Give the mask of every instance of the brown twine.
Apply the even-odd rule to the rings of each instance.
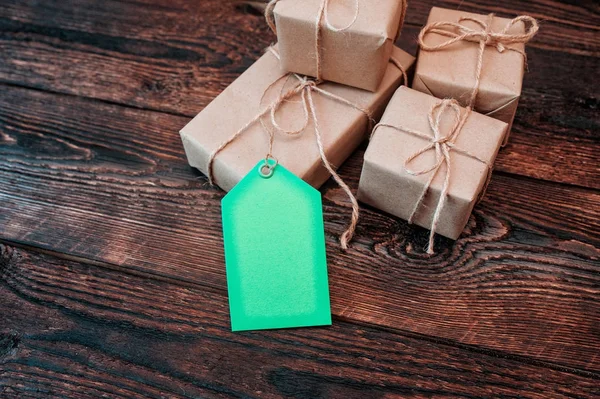
[[[406,16],[408,3],[407,0],[400,0],[402,1],[402,5],[400,17],[400,20],[395,38],[394,37],[394,42],[396,42],[400,37],[402,29],[405,19]]]
[[[442,210],[446,202],[449,189],[451,176],[450,167],[451,159],[449,151],[453,150],[485,164],[488,169],[488,175],[483,190],[479,197],[481,199],[489,184],[493,167],[489,162],[454,146],[454,142],[473,110],[480,88],[484,54],[487,46],[494,46],[500,54],[507,50],[519,53],[526,59],[526,54],[521,50],[508,46],[517,43],[526,43],[534,37],[539,30],[538,22],[530,16],[520,16],[510,21],[501,32],[492,32],[492,25],[494,14],[489,14],[485,22],[471,17],[461,17],[458,23],[445,21],[432,23],[425,26],[419,34],[418,42],[423,51],[436,51],[444,49],[460,41],[477,42],[479,46],[474,85],[466,111],[461,115],[461,110],[457,101],[446,99],[433,106],[429,115],[429,121],[433,136],[428,136],[413,130],[380,123],[375,129],[381,126],[388,127],[430,140],[430,144],[408,157],[404,164],[405,171],[416,176],[433,172],[413,210],[408,223],[412,223],[417,213],[421,207],[433,181],[443,164],[447,167],[440,199],[436,207],[432,223],[427,253],[433,254],[435,232],[439,222]],[[432,167],[418,171],[411,170],[408,165],[418,157],[430,150],[435,150],[436,162]],[[443,114],[447,109],[455,112],[455,123],[449,135],[442,136],[440,130],[440,121]],[[432,33],[451,38],[440,44],[432,46],[425,43],[425,36]],[[507,32],[518,22],[523,22],[528,26],[524,34],[512,34]],[[474,29],[461,24],[466,21],[470,21],[478,25],[480,29]]]
[[[353,17],[349,23],[342,27],[337,27],[332,24],[329,19],[329,4],[331,0],[322,0],[317,13],[315,28],[315,43],[316,65],[316,77],[318,80],[322,80],[322,34],[323,24],[330,30],[336,32],[346,31],[348,29],[355,23],[358,18],[359,10],[359,0],[355,0],[355,12]],[[265,9],[265,16],[267,23],[273,32],[277,34],[276,24],[274,18],[274,9],[279,0],[271,0],[267,5]]]
[[[398,68],[402,74],[403,81],[402,79],[402,81],[404,85],[408,85],[408,77],[407,73],[405,69],[401,64],[399,60],[392,56],[390,59],[390,62]]]
[[[322,47],[321,43],[322,39],[322,22],[325,21],[325,24],[328,29],[335,32],[340,32],[349,29],[357,20],[359,12],[359,0],[355,0],[355,13],[351,21],[345,26],[340,28],[332,25],[329,20],[328,12],[328,8],[330,0],[322,0],[317,15],[315,29],[315,41],[316,69],[317,71],[316,76],[318,80],[322,79]],[[274,15],[274,9],[279,0],[270,0],[265,9],[265,18],[270,29],[277,35],[277,30]],[[394,41],[398,40],[401,32],[401,27],[404,22],[407,10],[407,0],[402,0],[402,5],[400,17],[400,21],[396,36]]]
[[[455,146],[455,142],[472,111],[470,107],[462,114],[460,104],[455,100],[445,99],[432,106],[428,116],[429,123],[432,134],[426,134],[409,128],[382,123],[378,124],[373,131],[372,137],[379,127],[386,127],[418,137],[430,141],[427,145],[407,158],[404,163],[404,169],[413,176],[418,176],[432,173],[414,207],[408,222],[412,224],[416,215],[421,207],[433,181],[444,164],[445,167],[444,181],[431,226],[427,253],[434,254],[434,244],[435,232],[439,223],[442,211],[445,205],[451,181],[451,150],[481,162],[488,167],[488,180],[491,175],[492,165],[487,161],[467,151]],[[412,170],[408,165],[424,154],[431,150],[435,151],[435,162],[432,166],[418,170]],[[441,131],[441,117],[448,111],[454,111],[454,124],[448,135],[443,135]]]
[[[426,25],[421,31],[419,35],[418,42],[422,50],[427,51],[436,51],[444,49],[460,41],[466,41],[478,43],[479,47],[475,77],[475,84],[468,104],[471,108],[475,108],[475,101],[480,88],[484,54],[486,46],[492,46],[496,48],[498,52],[502,53],[507,50],[516,52],[522,55],[526,59],[526,54],[522,50],[514,48],[508,46],[512,44],[521,43],[526,43],[534,37],[539,30],[539,25],[535,19],[526,15],[515,18],[508,23],[502,31],[498,32],[492,32],[492,22],[495,14],[489,14],[485,22],[479,20],[471,17],[464,17],[460,18],[458,23],[446,21],[440,22],[436,22]],[[451,38],[439,45],[431,46],[425,43],[425,36],[432,33],[441,35]],[[516,34],[508,33],[511,28],[519,22],[524,22],[527,28],[524,34]],[[478,25],[480,29],[473,29],[461,23],[466,21],[470,21]]]
[[[325,153],[320,126],[313,98],[313,93],[317,93],[336,102],[346,105],[363,113],[368,119],[370,129],[374,120],[369,111],[343,98],[318,87],[323,82],[295,74],[286,74],[267,87],[265,93],[282,79],[288,79],[292,77],[298,81],[298,85],[286,92],[282,91],[276,100],[270,104],[217,148],[209,157],[207,169],[207,174],[211,185],[215,184],[213,169],[216,156],[258,121],[262,122],[263,117],[269,115],[271,123],[276,131],[288,135],[295,135],[304,131],[312,119],[314,127],[315,137],[321,160],[325,167],[349,198],[352,205],[352,216],[350,224],[340,239],[342,249],[346,250],[353,237],[359,217],[359,204],[349,187],[337,173],[332,165],[328,160]],[[287,130],[280,126],[276,117],[278,111],[283,104],[296,95],[300,95],[304,113],[304,121],[300,129]],[[266,129],[269,133],[269,151],[266,159],[273,158],[272,153],[274,134],[270,129]],[[269,50],[279,59],[279,55],[271,46]],[[404,69],[399,65],[404,77],[406,75]]]
[[[359,0],[355,0],[355,13],[351,21],[346,26],[339,28],[332,25],[329,20],[328,8],[330,0],[322,0],[317,15],[315,29],[315,34],[316,74],[317,81],[322,79],[322,47],[321,43],[322,39],[322,22],[325,21],[325,24],[328,29],[335,32],[341,32],[350,28],[357,20],[359,12]],[[265,9],[265,18],[270,29],[277,35],[277,30],[274,15],[274,9],[279,0],[270,0]],[[407,0],[402,0],[402,5],[399,24],[396,36],[394,42],[400,37],[401,29],[404,22],[407,10]],[[407,84],[406,73],[401,65],[397,61],[393,60],[394,64],[403,72],[404,82]]]

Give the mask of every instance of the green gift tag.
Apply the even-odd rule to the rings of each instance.
[[[318,191],[274,161],[261,161],[222,201],[222,216],[231,323],[233,331],[270,329],[330,325],[331,319],[321,195]]]

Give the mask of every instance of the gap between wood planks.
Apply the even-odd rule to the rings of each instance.
[[[228,16],[244,23],[244,30],[257,30],[260,40],[244,50],[238,48],[246,43],[236,41],[238,47],[230,57],[229,47],[216,50],[206,49],[205,38],[199,41],[193,36],[186,42],[157,40],[147,34],[129,32],[122,22],[117,25],[118,32],[81,27],[61,8],[57,6],[58,21],[43,23],[29,17],[9,23],[8,47],[13,57],[7,59],[8,65],[14,60],[14,66],[3,71],[6,81],[15,82],[13,87],[30,87],[50,93],[77,93],[77,97],[92,99],[140,110],[148,110],[174,116],[187,115],[187,121],[213,98],[248,65],[262,53],[260,46],[268,44],[269,34],[257,17],[246,18],[241,13],[231,12]],[[593,57],[569,57],[566,51],[571,48],[568,38],[576,36],[572,31],[562,32],[563,27],[554,25],[537,38],[536,43],[552,43],[553,35],[560,38],[560,52],[535,51],[535,72],[526,86],[515,130],[511,147],[501,153],[496,164],[500,169],[510,173],[535,177],[540,180],[566,182],[581,187],[600,188],[600,177],[592,169],[596,156],[593,150],[596,144],[593,132],[597,124],[593,118],[593,110],[598,106],[595,94],[582,79],[578,85],[568,85],[571,70],[594,70]],[[137,45],[137,41],[151,48],[151,59],[160,58],[163,51],[182,51],[198,57],[216,57],[217,61],[203,62],[173,56],[174,64],[167,67],[169,73],[162,77],[153,72],[140,76],[126,72],[139,62],[142,70],[155,67],[154,62],[126,49]],[[93,59],[89,68],[96,71],[99,57],[102,64],[114,59],[115,64],[107,68],[125,84],[123,95],[111,81],[98,80],[85,67],[71,75],[60,72],[72,68],[59,62],[63,55],[72,51],[77,55],[79,60]],[[420,25],[408,23],[400,42],[414,53],[416,46],[415,40]],[[29,58],[30,48],[29,41],[43,45],[41,50],[34,46],[33,52],[51,64],[58,62],[54,70],[38,69],[38,63],[32,64]],[[413,6],[414,20],[426,18],[429,5],[426,1]],[[471,5],[466,8],[478,10],[488,7],[511,12],[492,2]],[[584,8],[565,6],[577,17],[594,15]],[[76,76],[75,82],[85,79],[87,88],[74,90],[78,84],[71,81]],[[541,12],[547,8],[535,1],[530,7]],[[156,28],[176,35],[177,31],[172,26]],[[597,47],[593,41],[581,45],[592,50]],[[123,47],[111,47],[122,40],[130,43]],[[521,8],[520,2],[513,2],[506,7]],[[193,71],[192,78],[180,74],[189,70]],[[12,73],[24,65],[24,74]],[[122,62],[126,63],[122,71],[117,67]],[[179,84],[188,88],[179,93]],[[231,11],[228,5],[216,7]],[[78,40],[78,34],[85,35],[85,40]],[[578,159],[573,159],[572,154],[578,154]],[[96,14],[92,13],[89,18],[93,20]],[[448,7],[457,6],[450,1]],[[228,25],[226,19],[220,27]],[[245,61],[240,65],[239,56]]]
[[[88,95],[78,96],[72,96],[74,97],[83,98],[87,98],[92,101],[100,101],[100,103],[114,104],[125,109],[129,108],[141,110],[149,110],[154,109],[150,106],[142,106],[144,105],[138,107],[129,105],[125,105],[117,100],[113,102],[109,99],[108,101],[102,100],[88,93]],[[52,93],[66,94],[62,92],[58,92],[51,90],[57,87],[51,84],[47,86],[48,90],[39,90],[40,92],[45,91]],[[158,114],[162,114],[178,116],[178,113],[173,113],[165,112],[161,110],[157,110],[153,112],[155,112]],[[357,170],[358,161],[355,159],[353,161],[354,169],[352,170]],[[506,173],[507,175],[511,175],[518,176],[520,180],[523,176],[519,174]],[[533,181],[551,181],[553,180],[541,179],[535,179],[534,177]],[[331,201],[336,205],[335,197],[335,193],[332,193],[332,198],[335,199]],[[569,131],[569,133],[577,133],[577,129],[572,131]],[[537,94],[545,94],[544,89]],[[347,176],[353,180],[355,177],[353,174],[352,176]],[[543,191],[543,185],[540,185],[539,189]],[[14,87],[28,87],[26,86],[19,86],[18,84]],[[551,174],[546,176],[549,178],[553,178]],[[229,73],[228,78],[230,78],[234,75],[230,74]],[[566,183],[567,186],[570,186],[574,184]],[[28,80],[24,80],[30,84],[32,83]],[[51,100],[50,96],[45,100]],[[153,102],[147,104],[157,104],[156,102],[152,103]],[[218,292],[225,292],[222,290],[218,290]],[[19,174],[19,171],[16,171],[15,174]],[[498,350],[502,353],[502,348]],[[259,51],[255,51],[256,53],[260,53]],[[189,115],[185,118],[189,119]],[[408,38],[411,36],[409,35],[406,37]],[[408,24],[407,27],[411,27]],[[554,105],[552,102],[550,105]],[[587,63],[583,65],[588,65]],[[545,147],[550,147],[546,145]],[[360,157],[355,157],[356,159]],[[500,173],[504,175],[505,173]],[[552,123],[559,124],[554,122]],[[40,89],[39,87],[36,89]],[[543,85],[543,82],[541,81]],[[35,85],[35,83],[32,84]],[[544,86],[541,87],[544,88]],[[160,100],[160,98],[157,99]],[[545,106],[548,107],[548,105]],[[588,192],[590,191],[585,191]]]
[[[190,289],[119,274],[100,268],[0,245],[0,268],[4,273],[0,290],[5,289],[7,302],[0,302],[0,306],[15,323],[15,331],[0,331],[0,349],[7,382],[19,381],[26,388],[53,390],[64,388],[58,381],[78,381],[82,390],[98,389],[108,392],[134,391],[158,398],[165,391],[189,397],[239,393],[241,397],[279,397],[283,396],[321,397],[325,391],[340,398],[397,396],[508,397],[565,397],[593,395],[595,377],[584,377],[566,371],[537,366],[495,355],[482,354],[341,321],[328,328],[264,331],[234,334],[229,331],[226,306],[221,299],[198,289]],[[181,300],[172,303],[173,295]]]
[[[37,92],[50,94],[58,96],[64,96],[70,98],[82,98],[96,103],[119,107],[126,109],[145,111],[181,118],[192,119],[184,114],[157,109],[152,107],[146,107],[136,106],[135,104],[123,103],[116,101],[94,97],[76,95],[71,93],[54,90],[10,82],[0,82],[0,87],[4,86],[10,88],[31,90]],[[500,175],[518,178],[522,178],[554,184],[561,186],[575,187],[587,190],[596,191],[596,188],[584,185],[579,182],[568,182],[551,180],[543,176],[537,177],[511,172],[499,170],[494,170],[494,175]],[[502,156],[502,148],[498,157]]]
[[[553,370],[566,372],[587,378],[600,378],[600,373],[576,368],[541,360],[528,356],[520,355],[500,350],[483,348],[476,345],[463,344],[457,341],[434,336],[421,334],[406,330],[393,328],[333,314],[334,322],[339,321],[358,326],[364,326],[376,330],[400,335],[405,337],[457,348],[471,352],[503,358],[541,367],[545,367]],[[156,275],[146,272],[140,272],[131,268],[94,260],[84,257],[72,255],[0,238],[0,243],[10,247],[20,248],[34,253],[38,253],[69,261],[85,264],[133,276],[161,282],[166,282],[177,286],[200,289],[204,292],[215,294],[225,299],[227,292],[214,287],[179,279]]]
[[[462,255],[458,258],[453,255],[448,258],[450,262],[457,262],[456,267],[466,267],[467,275],[462,277],[465,277],[469,280],[472,270],[469,270],[471,266],[479,269],[477,257],[477,250],[483,251],[481,255],[483,258],[491,256],[490,261],[485,267],[489,267],[491,271],[496,270],[500,273],[496,276],[501,277],[511,270],[515,273],[515,278],[519,280],[520,267],[529,272],[538,273],[535,270],[529,270],[528,262],[536,260],[541,262],[540,266],[543,270],[539,276],[537,288],[553,290],[553,286],[549,280],[545,280],[544,275],[551,276],[551,269],[544,269],[545,262],[550,262],[549,267],[558,267],[569,275],[568,269],[561,266],[562,263],[574,260],[569,254],[572,249],[566,240],[583,240],[582,245],[587,244],[587,250],[578,247],[577,251],[595,251],[592,245],[598,244],[594,237],[594,231],[598,226],[596,222],[590,217],[595,214],[592,207],[587,213],[581,214],[582,209],[572,209],[568,210],[570,216],[568,220],[572,221],[576,224],[568,228],[562,228],[561,222],[566,219],[560,216],[561,210],[557,205],[562,204],[570,209],[572,205],[577,208],[577,202],[573,202],[576,198],[584,202],[579,205],[588,207],[593,206],[591,201],[595,198],[597,198],[597,194],[590,190],[584,189],[572,189],[567,186],[555,186],[545,183],[543,184],[536,179],[521,178],[515,179],[511,182],[510,179],[503,178],[498,180],[499,185],[496,189],[495,194],[492,191],[492,195],[501,195],[506,201],[511,197],[504,197],[507,190],[512,190],[512,187],[521,185],[518,180],[520,180],[527,189],[526,192],[534,197],[522,196],[517,196],[516,202],[509,202],[517,207],[513,211],[511,207],[502,206],[502,202],[493,206],[493,200],[489,200],[485,201],[481,209],[483,213],[481,215],[477,210],[474,218],[480,219],[470,227],[476,230],[472,231],[474,240],[467,238],[457,245],[455,250],[459,252],[461,248],[470,248],[466,254]],[[374,250],[377,257],[376,262],[370,263],[370,261],[376,259],[368,259],[363,257],[363,260],[356,265],[349,274],[345,273],[347,262],[353,262],[353,260],[342,254],[336,254],[340,256],[334,256],[332,260],[332,265],[339,273],[335,278],[339,278],[340,284],[335,284],[342,290],[348,287],[348,283],[353,277],[370,276],[368,282],[363,287],[366,300],[358,306],[354,308],[350,307],[350,312],[357,311],[359,314],[354,318],[361,318],[367,323],[381,324],[385,323],[391,328],[405,329],[404,321],[408,310],[402,310],[402,298],[401,294],[404,289],[408,289],[409,294],[416,294],[417,302],[422,301],[422,306],[431,300],[433,305],[429,309],[429,313],[426,312],[419,316],[415,316],[419,324],[414,325],[417,332],[426,335],[441,335],[450,340],[462,341],[466,339],[461,337],[469,328],[469,319],[457,314],[453,316],[446,314],[447,318],[439,319],[437,314],[435,315],[431,313],[444,308],[451,313],[454,312],[454,306],[447,307],[433,299],[416,287],[420,286],[420,283],[424,283],[435,291],[444,291],[443,287],[443,283],[439,284],[439,277],[437,277],[439,273],[447,273],[446,267],[450,267],[450,272],[457,269],[448,264],[440,268],[437,263],[431,265],[423,269],[418,265],[423,263],[418,258],[414,264],[407,264],[407,270],[401,273],[398,268],[393,266],[384,266],[393,261],[393,265],[400,266],[405,258],[411,259],[411,254],[402,252],[404,250],[397,245],[402,245],[401,240],[408,239],[408,243],[412,245],[416,244],[419,245],[419,232],[416,236],[412,230],[407,230],[403,227],[397,231],[398,225],[406,226],[406,223],[400,223],[383,215],[379,212],[369,209],[365,209],[364,215],[365,227],[369,231],[369,235],[363,237],[363,239],[356,242],[355,251],[356,255],[362,255],[366,256],[368,251]],[[88,107],[96,112],[99,112],[102,116],[108,110],[113,111],[117,118],[122,114],[119,107],[112,106],[108,107],[104,106],[95,106],[95,100],[87,100],[82,98],[80,101],[73,101],[68,98],[63,98],[64,102],[60,102],[59,95],[35,94],[35,91],[23,90],[19,91],[13,90],[14,97],[10,95],[11,91],[6,92],[6,101],[11,98],[23,101],[21,105],[16,107],[8,106],[6,115],[7,119],[6,122],[10,132],[24,133],[27,138],[30,129],[35,134],[38,130],[36,123],[41,123],[40,132],[50,133],[58,138],[63,136],[70,137],[74,134],[73,138],[76,143],[81,141],[81,143],[94,144],[88,142],[88,130],[86,130],[86,121],[78,118],[73,119],[73,116],[78,115],[82,112],[85,114]],[[470,337],[466,340],[469,344],[487,348],[491,346],[492,350],[505,351],[513,353],[519,353],[524,356],[530,356],[535,358],[539,358],[537,354],[539,350],[543,351],[546,345],[543,340],[538,344],[535,343],[535,338],[529,334],[520,332],[519,329],[523,327],[519,319],[512,321],[508,319],[494,320],[494,314],[490,315],[483,306],[483,302],[475,300],[473,304],[473,310],[484,322],[479,332],[479,338]],[[21,197],[29,205],[25,207],[34,210],[36,206],[47,210],[43,212],[49,220],[53,220],[57,215],[51,211],[52,205],[48,208],[44,199],[48,201],[61,209],[73,206],[72,212],[76,212],[80,215],[74,219],[84,223],[86,215],[90,216],[94,215],[100,217],[100,213],[96,214],[94,209],[78,206],[77,202],[67,206],[63,203],[55,203],[52,197],[46,198],[42,193],[45,189],[45,181],[49,184],[53,181],[58,182],[62,181],[66,184],[73,183],[72,179],[65,176],[67,179],[63,181],[54,168],[48,171],[44,168],[39,169],[34,167],[29,174],[27,168],[22,169],[17,158],[17,163],[12,168],[10,164],[5,164],[3,169],[6,173],[5,176],[7,184],[13,181],[21,182],[17,186],[23,184],[23,188],[27,187],[28,178],[32,177],[37,182],[38,186],[42,191],[38,193],[41,197],[34,196],[33,198],[28,199],[28,191],[17,190],[12,194],[4,196],[14,206],[18,206]],[[165,158],[161,154],[167,154],[168,164],[170,165],[166,170],[171,170],[174,165],[180,179],[187,181],[190,175],[190,171],[182,155],[177,142],[178,138],[174,136],[168,140],[170,144],[167,151],[161,146],[162,140],[155,142],[150,140],[149,147],[144,150],[140,149],[141,164],[145,165],[146,160],[154,165],[156,160],[152,158],[147,158],[144,154],[148,155],[148,150],[152,153],[156,152],[155,156],[161,159]],[[41,237],[46,236],[50,241],[44,239],[35,241],[35,239],[29,240],[29,232],[35,234],[36,224],[34,223],[30,225],[26,223],[19,228],[17,222],[18,219],[13,221],[13,227],[20,229],[21,231],[28,230],[25,236],[21,235],[7,236],[4,238],[10,238],[16,241],[28,242],[33,245],[48,248],[55,248],[56,240],[61,238],[60,229],[63,228],[69,229],[68,220],[57,219],[52,222],[54,226],[47,226],[57,230],[46,230],[41,233]],[[207,271],[208,275],[201,274],[205,277],[208,277],[209,281],[205,283],[202,279],[200,283],[205,285],[210,284],[220,289],[220,292],[224,292],[224,283],[222,273],[223,268],[221,256],[221,249],[217,247],[220,243],[220,238],[214,238],[209,241],[212,247],[204,248],[202,253],[206,254],[210,254],[211,261],[207,264],[200,267],[203,273]],[[330,230],[328,230],[331,245],[334,241],[334,233],[345,221],[338,217],[343,214],[346,206],[344,201],[339,199],[338,190],[330,181],[323,190],[326,198],[325,210],[329,216]],[[550,354],[544,353],[544,359],[549,362],[564,365],[563,361],[566,361],[567,366],[576,369],[581,369],[590,370],[585,356],[572,357],[572,356],[590,352],[590,345],[585,343],[586,335],[579,333],[577,342],[571,342],[571,348],[566,352],[570,353],[563,360],[558,361]],[[151,274],[155,274],[153,268],[161,263],[151,263],[154,258],[149,252],[136,260],[129,260],[130,253],[120,253],[126,257],[119,260],[114,257],[110,257],[100,256],[100,261],[111,262],[117,264],[122,264],[122,267],[128,266],[138,271],[145,269]],[[491,345],[487,345],[485,340],[481,340],[482,335],[493,332],[494,328],[494,324],[489,324],[497,321],[506,323],[503,330],[506,340],[513,336],[524,339],[523,343],[530,342],[524,347],[508,347],[499,341],[499,345]],[[218,202],[222,194],[216,189],[207,190],[194,185],[195,189],[200,189],[202,194],[201,197],[206,200],[210,200],[210,208],[203,208],[209,213],[209,217],[208,221],[212,220],[212,226],[209,230],[209,234],[213,236],[220,235],[220,229],[218,229]],[[97,129],[97,127],[91,130],[93,133],[102,135],[106,133],[106,137],[100,142],[104,142],[111,137],[118,137],[122,134],[128,138],[131,133],[135,139],[137,133],[132,128],[130,124],[126,122],[125,126],[118,125],[111,129],[109,122],[108,126]],[[358,182],[357,178],[360,167],[362,149],[346,163],[342,171],[350,184],[355,186]],[[504,245],[487,247],[487,239],[479,240],[489,234],[493,234],[487,238],[495,237],[501,240],[501,235],[504,228],[511,230],[512,224],[516,224],[516,236],[511,239],[504,242]],[[121,228],[135,229],[155,226],[152,224],[146,224],[139,217],[149,216],[147,212],[143,211],[130,221],[127,217],[127,222]],[[46,108],[45,104],[56,102],[57,100],[60,105],[59,110],[63,107],[71,108],[73,115],[67,116],[63,116],[60,112],[58,115],[56,110],[50,111],[49,115],[45,114],[44,109]],[[552,261],[552,254],[547,259],[544,254],[553,251],[551,243],[554,238],[558,239],[557,248],[561,262],[557,263]],[[77,170],[81,169],[84,175],[76,174],[76,176],[83,177],[87,180],[88,178],[87,172],[94,171],[93,164],[92,169],[88,170],[87,161],[84,159],[76,162]],[[596,314],[591,307],[580,312],[575,311],[579,318],[587,316],[588,323],[585,322],[586,319],[577,319],[584,325],[589,326],[590,315],[594,316]],[[392,286],[400,290],[396,295],[392,295],[393,299],[382,304],[381,300],[377,299],[377,295],[385,295]],[[543,334],[544,330],[540,330],[544,326],[557,325],[553,320],[536,317],[538,323],[535,327],[538,331],[536,332]],[[84,191],[75,190],[74,196],[69,198],[76,199],[79,195],[83,195],[89,199],[95,197],[95,193],[96,189],[93,187],[89,187],[90,190],[84,189]],[[23,113],[18,110],[29,104],[32,108],[26,107],[25,111],[32,112],[39,112],[40,116],[34,116],[24,119],[24,125],[19,122],[23,118],[19,116]],[[507,257],[503,255],[505,251],[506,245],[510,246],[516,243],[522,243],[521,248],[511,255],[506,253]],[[95,257],[100,254],[93,255],[94,249],[90,252],[86,251],[74,251],[77,246],[65,251],[73,253],[79,253],[80,256],[87,257]],[[556,355],[562,351],[562,343],[554,340],[550,347]],[[133,139],[120,144],[125,146],[122,150],[134,148],[139,144],[137,140]],[[169,122],[165,125],[161,125],[163,128],[171,130],[173,125],[177,125],[182,118],[173,119],[169,118]],[[175,273],[173,277],[180,279],[187,279],[185,272],[181,274],[179,272],[179,265],[175,263],[176,269],[170,271]],[[530,308],[525,309],[537,312],[543,309],[545,305],[536,306],[534,298],[530,304]],[[378,229],[382,226],[381,222],[393,229],[388,231],[382,236],[377,233]],[[123,188],[118,188],[121,183],[114,187],[110,186],[105,188],[107,189],[106,193],[112,193],[115,189],[114,193],[120,192]],[[403,276],[413,276],[406,278],[417,285],[403,286]],[[171,203],[176,197],[169,196],[165,198],[160,197],[163,204]],[[390,287],[385,287],[381,280],[387,278],[384,276],[392,276],[390,282]],[[461,292],[466,292],[467,297],[473,299],[477,298],[465,291],[460,290],[456,292],[455,299],[461,296]],[[140,112],[135,114],[140,117],[146,119],[151,116],[150,112],[144,113]],[[175,213],[170,213],[171,222],[176,224],[179,217]],[[437,333],[441,331],[430,330],[431,325],[435,325],[440,328],[445,329],[445,333]],[[346,307],[337,307],[336,314],[345,315]],[[168,224],[160,224],[163,231],[172,231]],[[593,300],[589,296],[589,290],[587,295],[587,306],[593,306]],[[131,176],[126,172],[130,168],[125,164],[124,169],[120,171],[125,173],[124,177]],[[503,302],[508,306],[507,311],[512,312],[510,304],[504,296]],[[83,242],[78,236],[71,236],[71,239],[78,243]],[[522,297],[528,292],[527,290],[521,291],[517,289],[516,293]],[[450,241],[444,241],[444,247],[449,251],[455,251],[448,247]],[[347,305],[353,302],[344,299],[339,305]],[[490,218],[481,219],[479,218],[491,211]],[[567,198],[571,198],[570,203],[560,199],[567,194]],[[550,197],[542,195],[547,190],[553,193]],[[74,125],[73,132],[70,132],[69,124],[71,120]],[[189,261],[188,266],[196,261],[192,258],[185,258]],[[502,219],[502,214],[512,215],[506,220]],[[528,237],[535,236],[540,233],[539,239],[528,239]],[[33,103],[28,103],[30,97],[38,99]],[[25,157],[24,162],[27,158],[28,150],[23,147]],[[572,281],[569,282],[571,289],[579,290],[574,286]],[[560,316],[556,311],[551,312],[554,318]],[[386,315],[391,315],[393,320],[388,323]],[[386,306],[396,306],[397,312],[392,308],[386,310]],[[570,328],[578,328],[572,324],[576,321],[570,320]],[[562,338],[568,340],[570,335],[565,335],[563,330]],[[112,208],[111,213],[104,213],[107,217],[118,208]],[[513,266],[510,259],[517,259],[517,263]],[[10,187],[6,187],[7,194],[13,192]],[[103,201],[91,201],[98,205],[102,205]],[[150,124],[142,124],[143,129],[149,128]],[[508,270],[501,264],[508,261]],[[438,295],[437,300],[444,302],[444,298]],[[143,237],[144,233],[138,234],[133,235],[137,237]],[[527,349],[532,346],[538,349],[531,351]],[[201,235],[205,234],[195,229],[192,230]],[[38,119],[44,115],[48,116],[48,119]],[[572,305],[566,305],[565,309],[572,309]],[[538,203],[527,204],[532,199]],[[485,225],[491,229],[486,234]],[[195,266],[187,270],[188,276],[191,269],[195,270]],[[142,182],[151,183],[145,177]],[[121,206],[111,201],[109,202],[114,206]],[[121,234],[127,234],[127,230],[121,230]],[[551,340],[552,336],[546,334],[545,337]],[[461,282],[453,287],[460,288]],[[61,226],[61,220],[68,223]],[[17,178],[22,173],[20,180],[12,180]],[[584,268],[589,269],[594,265],[589,265]],[[491,274],[487,276],[491,278],[496,274]],[[589,262],[593,262],[593,259],[587,258]],[[537,252],[538,245],[541,252]],[[344,298],[343,294],[337,298]],[[90,247],[98,249],[101,248],[92,246]],[[503,293],[499,292],[500,296],[503,297]],[[555,294],[549,293],[552,298]],[[481,227],[485,230],[478,231]],[[131,114],[131,112],[125,112],[125,114]],[[147,130],[152,133],[155,130]],[[155,173],[151,171],[143,173]],[[371,236],[374,239],[366,239]],[[524,238],[524,242],[518,241]],[[167,252],[174,254],[172,250]],[[535,257],[538,253],[541,257]],[[560,280],[560,276],[554,277]],[[520,282],[527,284],[525,280]],[[28,207],[33,204],[34,208]],[[544,221],[549,222],[546,226]],[[87,230],[91,233],[94,230]],[[57,114],[55,118],[52,114]],[[117,124],[117,119],[113,121]],[[588,196],[590,200],[585,200]],[[593,278],[593,274],[588,277]],[[526,311],[525,316],[529,315]],[[92,124],[90,128],[96,125]],[[503,190],[499,193],[497,190]],[[581,221],[579,215],[583,218]],[[472,243],[475,246],[470,247]],[[23,166],[27,165],[26,161]],[[135,254],[138,253],[136,248]],[[74,185],[70,187],[76,188]],[[389,325],[393,321],[394,324]],[[126,178],[125,182],[129,181]],[[54,193],[59,195],[59,192]],[[520,212],[524,213],[521,216]],[[500,236],[495,235],[500,233]],[[589,252],[590,257],[592,252]],[[147,169],[141,168],[145,171]],[[146,187],[145,185],[139,187]],[[547,239],[551,240],[549,243]],[[100,179],[99,182],[104,180]]]

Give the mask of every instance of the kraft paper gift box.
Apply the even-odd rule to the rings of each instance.
[[[226,89],[187,125],[180,132],[189,164],[207,175],[209,158],[220,146],[246,125],[249,127],[214,157],[213,172],[215,183],[227,192],[232,188],[268,153],[269,131],[273,131],[270,115],[266,115],[259,121],[250,123],[282,94],[298,87],[297,75],[289,74],[282,69],[275,52],[267,51],[263,56]],[[368,117],[353,106],[334,100],[313,89],[312,96],[327,159],[335,167],[340,166],[367,136]],[[312,120],[311,121],[299,134],[291,135],[275,132],[272,155],[286,168],[317,189],[331,176],[321,161]],[[393,93],[403,80],[403,73],[390,62],[380,88],[374,93],[329,82],[322,83],[316,87],[372,113],[373,118],[380,117]],[[275,112],[276,122],[287,129],[301,129],[305,117],[302,105],[302,93],[300,92],[283,103]],[[395,47],[394,56],[407,71],[414,62],[414,57]]]
[[[412,88],[439,98],[454,98],[464,106],[468,105],[475,85],[480,43],[477,34],[483,32],[483,27],[475,22],[460,18],[473,18],[485,24],[489,21],[490,16],[433,7],[429,15],[428,24],[444,22],[444,25],[431,30],[422,37],[427,46],[444,46],[436,50],[426,50],[420,49]],[[506,28],[510,26],[506,33],[512,35],[531,35],[520,42],[501,44],[500,50],[492,39],[484,49],[480,84],[474,107],[477,112],[500,120],[512,125],[521,93],[526,60],[524,55],[526,42],[537,32],[537,25],[532,18],[526,17],[533,25],[527,24],[520,20],[512,24],[510,19],[493,16],[491,24],[491,32],[500,33]],[[453,38],[440,32],[447,32],[461,34],[456,27],[449,24],[460,24],[476,33],[472,40],[459,40],[452,44],[443,45]],[[509,127],[504,144],[508,138]]]
[[[326,5],[326,12],[320,22],[320,45],[316,41],[317,18],[323,0],[279,0],[273,10],[276,30],[283,68],[288,71],[310,76],[317,77],[317,56],[320,55],[322,68],[321,79],[372,91],[376,91],[385,73],[395,40],[397,39],[403,23],[406,4],[405,0],[330,0]],[[327,21],[335,28],[348,28],[341,31],[334,31],[327,26]]]
[[[473,112],[468,117],[453,141],[445,147],[441,143],[437,154],[434,135],[429,116],[432,107],[444,101],[423,93],[401,86],[394,95],[373,135],[365,154],[363,169],[359,184],[358,199],[374,207],[423,227],[431,229],[435,211],[439,205],[447,171],[450,171],[446,201],[440,209],[440,219],[434,232],[456,240],[465,227],[473,208],[486,185],[493,164],[508,126],[504,122]],[[441,138],[451,135],[456,115],[450,108],[442,112],[439,130]],[[432,168],[443,158],[443,150],[448,150],[450,161],[449,170],[445,163],[427,173],[410,174]],[[431,186],[426,186],[432,177]],[[467,111],[461,107],[462,114]]]

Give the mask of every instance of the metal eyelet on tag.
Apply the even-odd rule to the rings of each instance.
[[[262,178],[267,179],[273,176],[274,171],[275,167],[267,164],[266,163],[261,165],[260,165],[258,169],[259,174]]]
[[[265,159],[263,164],[259,165],[258,170],[260,176],[265,179],[268,179],[272,177],[275,169],[278,164],[278,160],[272,156],[271,155],[267,155]]]

